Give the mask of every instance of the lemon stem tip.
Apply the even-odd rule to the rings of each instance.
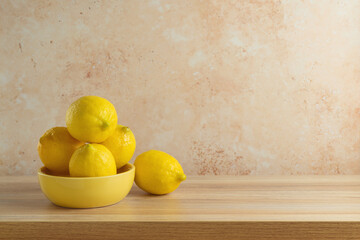
[[[182,181],[186,180],[186,178],[187,178],[185,174],[182,174],[179,176],[179,180]]]
[[[102,129],[105,129],[109,127],[109,123],[107,121],[103,121],[102,126],[101,125]]]
[[[90,144],[92,143],[88,143],[84,145],[86,145],[86,148],[91,149],[94,147]]]

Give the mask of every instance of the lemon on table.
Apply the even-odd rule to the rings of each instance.
[[[64,174],[69,173],[69,162],[72,155],[74,151],[84,144],[84,143],[77,140],[72,137],[69,133],[66,127],[55,127],[46,131],[44,135],[40,139],[37,147],[40,158],[44,165],[51,171],[55,173]]]
[[[136,159],[134,164],[135,166],[135,181],[136,185],[148,193],[160,195],[169,193],[175,190],[186,177],[180,164],[175,158],[168,154],[164,152],[156,150],[150,150],[139,155]]]
[[[75,177],[90,177],[107,176],[116,174],[117,172],[115,160],[111,152],[104,146],[100,144],[85,144],[85,145],[76,150],[73,154],[70,160],[69,164],[69,168],[70,176]]]
[[[66,124],[68,128],[69,133],[75,138],[81,141],[88,142],[99,143],[104,141],[112,134],[115,129],[117,125],[118,120],[117,115],[115,108],[112,103],[105,99],[97,96],[85,96],[80,98],[71,104],[66,113]]]
[[[117,168],[120,168],[130,161],[134,153],[136,146],[136,141],[134,135],[130,129],[130,128],[120,125],[118,125],[115,130],[113,134],[103,142],[102,143],[103,145],[109,149],[112,153],[115,159]]]

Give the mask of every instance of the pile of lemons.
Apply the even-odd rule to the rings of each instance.
[[[133,132],[127,127],[122,125],[118,125],[118,117],[115,108],[112,103],[105,99],[97,96],[85,96],[80,98],[71,104],[66,113],[66,127],[55,127],[48,130],[40,139],[38,145],[38,152],[41,160],[47,169],[56,175],[76,177],[95,177],[108,176],[117,174],[117,170],[127,164],[131,159],[135,151],[136,145],[136,141]],[[153,194],[166,194],[175,190],[186,177],[180,164],[175,158],[164,152],[156,150],[150,150],[139,155],[134,162],[135,168],[135,183],[143,190]]]

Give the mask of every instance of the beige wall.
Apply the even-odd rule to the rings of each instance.
[[[148,149],[159,149],[174,155],[182,164],[187,174],[258,174],[360,174],[360,1],[219,1],[158,1],[1,1],[0,7],[0,175],[34,174],[41,164],[36,151],[37,140],[48,128],[65,125],[65,112],[71,102],[83,95],[98,95],[108,98],[117,108],[120,123],[129,126],[135,134],[138,143],[135,156]]]

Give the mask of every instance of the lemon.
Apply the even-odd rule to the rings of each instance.
[[[84,143],[77,140],[72,137],[69,133],[66,127],[55,127],[46,131],[44,135],[40,139],[37,147],[40,158],[43,163],[50,171],[61,174],[65,174],[69,172],[69,162],[72,155],[75,150],[84,144]]]
[[[66,124],[68,128],[69,133],[75,138],[79,140],[84,142],[88,142],[99,143],[104,141],[112,134],[115,129],[117,125],[117,120],[118,120],[116,111],[113,105],[107,100],[103,98],[96,96],[85,96],[80,98],[71,104],[66,113]]]
[[[117,168],[121,168],[123,166],[128,162],[129,162],[133,155],[136,147],[136,141],[134,135],[130,129],[130,128],[120,125],[118,125],[113,134],[102,143],[103,145],[109,149],[112,153],[115,159]]]
[[[180,164],[175,158],[168,154],[164,152],[156,150],[150,150],[139,155],[136,159],[134,164],[135,166],[135,181],[136,185],[148,193],[160,195],[169,193],[175,190],[186,177]]]
[[[73,154],[70,160],[69,165],[70,176],[77,177],[88,177],[107,176],[116,174],[117,172],[115,160],[111,152],[104,146],[100,144],[85,144],[85,145],[76,150]]]

